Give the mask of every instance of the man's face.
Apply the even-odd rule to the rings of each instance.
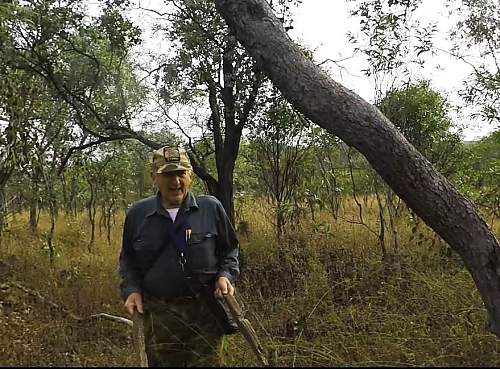
[[[154,182],[161,194],[163,205],[172,208],[176,208],[180,206],[188,191],[191,183],[191,178],[187,171],[183,170],[164,173],[154,175]]]

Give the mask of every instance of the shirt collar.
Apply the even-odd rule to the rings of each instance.
[[[198,209],[198,205],[195,197],[193,193],[189,191],[188,191],[187,195],[180,207],[183,211],[189,211],[192,209]],[[156,213],[164,215],[168,215],[164,207],[162,206],[161,201],[161,196],[160,191],[157,191],[156,196],[155,202],[155,206],[152,210],[147,216],[148,216],[152,215]]]
[[[193,193],[189,191],[181,206],[181,208],[182,208],[186,211],[192,210],[193,208],[198,209],[198,205],[195,197]]]

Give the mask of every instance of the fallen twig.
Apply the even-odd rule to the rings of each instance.
[[[115,321],[127,324],[128,326],[132,327],[134,324],[132,320],[120,316],[116,316],[105,313],[97,313],[99,314],[94,314],[89,317],[89,319],[102,318],[109,320]]]
[[[78,316],[72,312],[65,308],[49,300],[38,292],[38,291],[28,288],[17,282],[10,282],[2,284],[2,286],[9,287],[14,287],[33,297],[52,308],[56,309],[64,313],[65,315],[78,322],[81,322],[90,320],[101,319],[101,318],[118,322],[120,322],[132,327],[133,323],[132,320],[123,317],[111,315],[106,313],[100,313],[94,314],[88,317],[82,317]]]

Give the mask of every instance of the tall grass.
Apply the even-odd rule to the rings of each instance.
[[[50,301],[84,318],[96,313],[103,312],[124,316],[118,292],[117,261],[120,246],[121,224],[115,226],[112,235],[113,242],[108,246],[105,233],[99,236],[92,254],[87,249],[89,226],[84,214],[76,218],[60,216],[56,225],[55,256],[52,264],[49,260],[46,237],[49,226],[49,219],[42,214],[37,234],[32,234],[29,229],[27,215],[21,214],[12,222],[4,235],[0,255],[0,277],[3,282],[16,281],[46,297]],[[93,321],[80,325],[56,309],[52,309],[42,302],[11,288],[0,294],[1,304],[0,320],[8,324],[0,337],[0,364],[7,366],[124,366],[137,365],[137,360],[130,352],[130,331],[118,323],[103,321]]]
[[[355,219],[356,205],[352,203],[345,205],[343,220],[334,221],[327,213],[320,214],[313,223],[306,214],[303,220],[290,226],[282,239],[278,242],[272,223],[272,211],[264,202],[254,201],[240,205],[239,217],[250,223],[250,234],[241,239],[242,268],[237,293],[266,350],[270,363],[277,366],[500,366],[498,339],[486,330],[487,315],[475,285],[460,258],[423,225],[417,238],[403,219],[398,224],[401,247],[396,268],[391,260],[383,260],[377,237],[366,227],[348,222],[344,219]],[[117,265],[121,242],[122,215],[112,230],[111,244],[107,244],[105,232],[98,236],[91,254],[87,249],[89,226],[84,215],[74,218],[61,216],[57,222],[56,257],[53,264],[49,263],[44,237],[48,227],[48,220],[42,216],[38,234],[29,234],[27,216],[22,214],[12,223],[4,237],[0,257],[10,268],[0,276],[17,280],[82,316],[103,312],[125,316],[119,296]],[[93,326],[77,327],[59,314],[29,301],[29,306],[38,323],[30,325],[31,337],[18,333],[21,326],[12,328],[0,340],[0,365],[38,364],[123,366],[138,364],[131,350],[129,328],[112,322],[96,322]],[[258,362],[240,334],[226,337],[221,360],[224,365],[255,366]],[[21,343],[12,343],[24,339],[45,349],[27,352]],[[366,210],[366,219],[376,219],[376,211],[371,206]],[[500,221],[496,220],[492,227],[498,236],[500,229]],[[367,225],[376,231],[376,220]]]

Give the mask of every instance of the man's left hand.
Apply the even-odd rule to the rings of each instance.
[[[215,289],[214,294],[216,298],[223,298],[223,295],[229,294],[229,295],[233,296],[235,291],[235,289],[232,285],[228,278],[224,277],[219,277],[216,282],[215,285]]]

